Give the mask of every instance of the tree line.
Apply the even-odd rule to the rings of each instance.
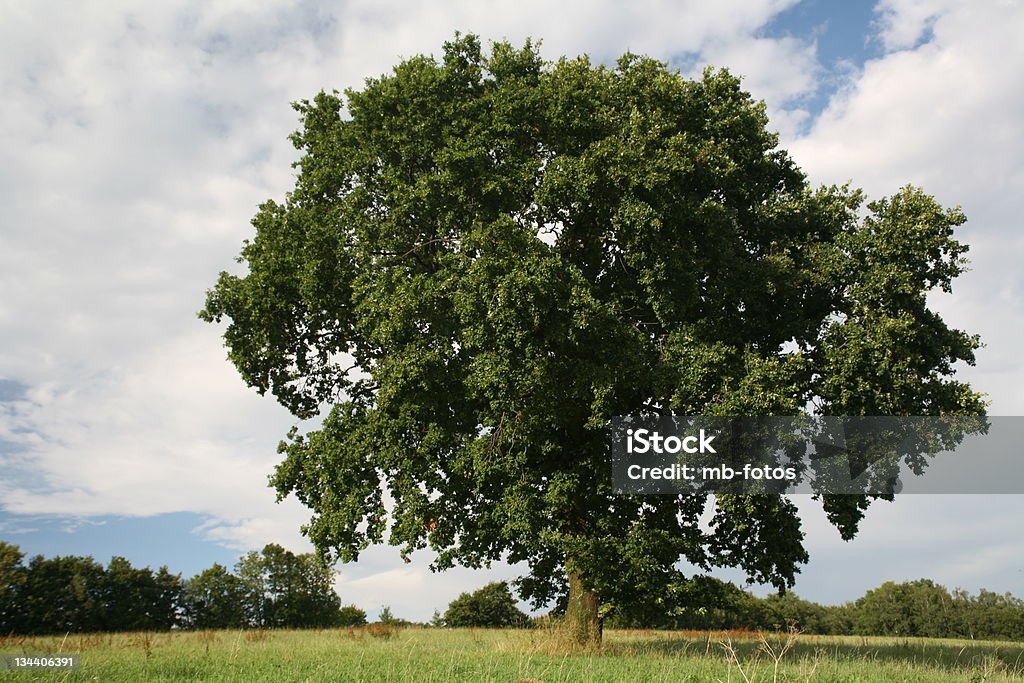
[[[607,627],[711,630],[724,629],[776,630],[794,627],[805,633],[827,635],[861,635],[1024,640],[1024,601],[1009,593],[999,594],[982,588],[976,595],[960,589],[951,591],[931,580],[921,579],[901,583],[885,582],[854,601],[839,605],[823,605],[800,598],[793,593],[777,594],[759,598],[729,583],[709,577],[694,577],[683,590],[691,595],[679,601],[680,607],[673,610],[650,609],[645,613],[612,613],[606,621]]]
[[[333,587],[333,572],[312,554],[295,554],[276,544],[267,544],[261,552],[251,551],[237,562],[233,571],[217,563],[186,581],[163,566],[155,572],[149,568],[135,568],[126,558],[114,556],[106,566],[87,556],[32,557],[27,563],[18,546],[0,541],[0,633],[39,634],[73,632],[163,630],[174,628],[302,628],[352,625],[366,623],[366,613],[354,606],[343,606]]]
[[[135,567],[124,557],[113,557],[105,567],[91,557],[38,555],[27,561],[18,546],[0,541],[0,633],[37,634],[74,632],[241,628],[307,628],[363,625],[368,622],[366,612],[354,605],[343,605],[333,586],[333,572],[312,554],[295,554],[273,543],[244,555],[231,570],[217,563],[185,581],[164,566],[156,570]],[[665,601],[640,607],[613,608],[605,618],[605,627],[704,630],[738,629],[771,631],[793,627],[810,634],[939,637],[1024,640],[1024,599],[983,589],[976,594],[949,589],[926,578],[902,583],[887,582],[854,601],[839,605],[821,605],[788,593],[759,598],[733,584],[700,575],[666,589]],[[444,614],[438,611],[427,625],[454,628],[526,627],[538,621],[520,610],[507,582],[495,582],[451,600]],[[394,626],[411,625],[385,607],[377,621]],[[564,598],[545,619],[564,617],[566,606]]]
[[[788,593],[759,598],[733,584],[711,577],[699,576],[666,589],[666,600],[642,610],[633,608],[629,611],[613,608],[605,619],[605,626],[611,628],[644,628],[674,630],[729,630],[774,631],[795,628],[805,633],[825,635],[851,635],[1024,640],[1024,601],[1008,593],[1000,594],[982,589],[975,595],[959,589],[952,591],[930,580],[922,579],[901,583],[887,582],[854,601],[839,605],[821,605]],[[473,593],[464,593],[451,603],[444,614],[436,613],[431,625],[453,627],[521,627],[536,622],[518,609],[506,583],[491,583]],[[565,612],[564,599],[547,618],[561,618]]]

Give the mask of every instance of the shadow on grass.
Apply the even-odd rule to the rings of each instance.
[[[1024,674],[1024,643],[1004,641],[981,641],[919,638],[798,635],[784,657],[786,661],[826,657],[834,661],[868,661],[921,664],[953,672],[998,664],[1005,673],[1018,676]],[[667,632],[633,631],[610,631],[603,647],[604,652],[613,656],[677,656],[688,655],[721,657],[729,645],[741,661],[763,658],[765,642],[778,653],[789,637],[786,633],[765,633],[763,639],[757,632]]]

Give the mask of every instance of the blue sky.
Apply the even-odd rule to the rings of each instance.
[[[951,0],[674,2],[403,2],[175,1],[8,4],[0,24],[0,73],[5,101],[0,116],[0,469],[0,537],[33,554],[123,555],[137,565],[167,566],[188,576],[215,562],[231,565],[243,552],[274,541],[300,552],[310,549],[298,530],[308,515],[294,499],[277,504],[265,480],[277,461],[276,444],[294,421],[282,408],[246,389],[224,357],[218,330],[194,317],[217,272],[232,265],[258,203],[289,191],[295,153],[286,137],[298,123],[288,103],[326,89],[356,86],[410,55],[434,51],[458,29],[492,39],[542,38],[545,57],[586,53],[603,62],[629,51],[656,56],[693,75],[710,63],[742,74],[747,88],[764,101],[784,146],[815,183],[853,182],[876,198],[912,181],[947,205],[961,204],[970,219],[960,237],[971,245],[972,270],[934,304],[951,324],[981,334],[987,346],[962,374],[990,396],[992,414],[1024,415],[1024,368],[1017,348],[1024,329],[1024,244],[1016,201],[1024,194],[1024,89],[1016,87],[1024,70],[1024,6],[994,0],[968,3]],[[1024,593],[1024,497],[907,496],[872,508],[857,540],[842,543],[810,501],[800,501],[811,559],[795,586],[799,595],[828,602],[851,599],[883,581],[930,577],[948,586]],[[405,566],[392,548],[374,548],[358,564],[338,567],[341,597],[373,611],[388,603],[401,617],[424,618],[464,590],[518,574],[512,567],[431,575],[426,554]]]

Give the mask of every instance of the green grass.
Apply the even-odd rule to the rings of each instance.
[[[754,634],[718,634],[629,631],[608,631],[601,651],[582,651],[564,645],[557,631],[540,629],[528,631],[407,629],[393,630],[372,628],[309,631],[236,631],[71,635],[66,638],[8,638],[0,640],[0,653],[80,653],[82,666],[76,671],[46,672],[0,672],[0,680],[125,681],[359,681],[517,681],[521,683],[568,681],[760,682],[769,681],[859,682],[1024,681],[1024,643],[913,639],[798,636],[773,635],[761,640]]]

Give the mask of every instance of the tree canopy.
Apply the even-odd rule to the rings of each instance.
[[[340,600],[333,588],[333,572],[314,554],[295,554],[274,543],[265,545],[262,552],[250,551],[236,565],[237,581],[244,613],[248,624],[261,627],[324,627],[336,625],[339,619]]]
[[[246,613],[245,594],[241,580],[222,565],[216,563],[185,582],[182,599],[184,623],[192,628],[203,629],[214,629],[241,628],[249,625]]]
[[[528,623],[527,615],[519,610],[506,582],[492,582],[471,593],[464,592],[450,603],[443,617],[443,625],[454,628],[469,627],[491,628],[522,627]]]
[[[0,633],[37,634],[94,631],[165,630],[177,623],[182,587],[180,577],[162,566],[157,570],[134,568],[126,558],[114,556],[105,568],[91,557],[59,556],[48,558],[38,555],[31,558],[27,565],[23,563],[24,555],[17,546],[0,540]]]
[[[807,558],[796,507],[780,496],[613,496],[607,423],[615,415],[926,415],[983,413],[981,397],[953,376],[957,361],[973,363],[978,338],[949,327],[926,303],[929,290],[947,290],[963,268],[965,247],[952,234],[966,217],[913,187],[871,203],[850,186],[813,188],[770,130],[764,109],[729,72],[712,70],[691,81],[656,60],[626,54],[614,66],[594,65],[585,57],[545,63],[535,45],[493,44],[487,54],[474,36],[455,37],[440,58],[414,56],[357,89],[321,94],[295,105],[302,123],[291,139],[301,153],[295,187],[282,202],[266,201],[253,220],[255,235],[240,251],[246,274],[222,273],[199,315],[209,321],[229,321],[224,334],[230,358],[248,385],[273,395],[300,419],[329,408],[319,429],[290,432],[272,482],[281,497],[293,494],[314,513],[304,530],[323,555],[352,562],[366,546],[388,540],[405,555],[428,546],[438,553],[434,568],[479,567],[500,559],[529,567],[517,587],[538,606],[569,589],[569,613],[583,639],[599,637],[599,614],[650,599],[671,600],[681,558],[700,568],[739,566],[754,580],[787,587]],[[869,498],[823,497],[824,509],[845,539],[854,535]]]

